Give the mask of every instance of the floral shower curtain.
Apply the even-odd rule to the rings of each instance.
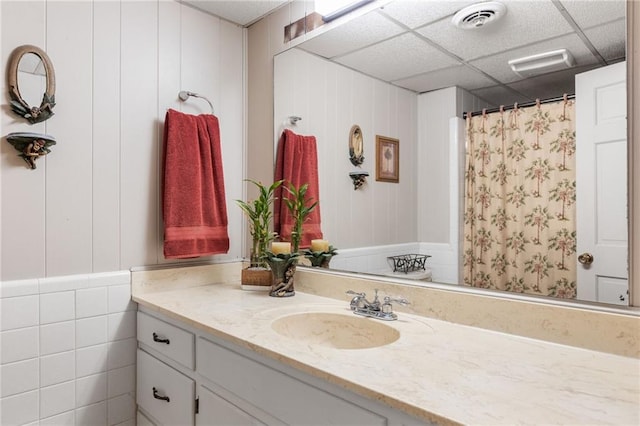
[[[467,118],[464,233],[463,251],[464,283],[469,286],[567,298],[576,298],[575,156],[575,102],[565,97],[563,101],[513,109]]]

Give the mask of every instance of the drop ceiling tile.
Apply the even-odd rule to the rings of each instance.
[[[516,102],[521,103],[529,102],[533,100],[524,95],[514,91],[505,86],[500,85],[498,86],[493,86],[471,91],[472,94],[479,97],[487,102],[494,107],[497,107],[501,105],[511,105]]]
[[[543,75],[513,83],[507,86],[522,93],[533,99],[539,99],[543,100],[562,96],[564,93],[571,94],[575,94],[575,75],[592,69],[598,67],[598,64],[592,64],[568,70],[560,71]]]
[[[592,0],[588,1],[582,0],[560,0],[560,2],[580,27],[585,28],[598,25],[618,19],[625,18],[626,12],[626,0]]]
[[[626,58],[626,23],[624,18],[613,22],[585,30],[584,33],[605,60],[610,61],[620,60]]]
[[[537,1],[517,1],[503,2],[507,7],[507,13],[499,20],[493,23],[477,29],[464,30],[454,27],[448,18],[415,30],[423,35],[466,61],[493,54],[546,39],[572,32],[572,28],[550,0],[539,0]]]
[[[475,1],[461,0],[396,0],[387,5],[382,8],[383,13],[412,29],[435,21],[447,16],[452,15],[459,10],[471,4],[475,3]]]
[[[184,3],[190,4],[197,8],[208,12],[240,25],[247,25],[266,15],[273,10],[288,2],[288,0],[223,0],[219,1],[203,0],[183,0]]]
[[[392,82],[394,84],[420,93],[433,90],[454,86],[460,87],[467,90],[471,90],[495,84],[496,83],[482,74],[466,66],[463,65],[454,67],[442,69],[422,74],[412,77]]]
[[[336,59],[337,62],[372,76],[388,81],[398,80],[422,73],[459,64],[458,62],[430,45],[412,33],[406,33],[399,36]]]
[[[301,47],[305,50],[327,58],[343,55],[353,51],[402,33],[404,29],[381,15],[375,11],[373,11],[334,28],[304,42]]]
[[[577,66],[586,65],[597,63],[597,59],[575,33],[563,36],[524,47],[469,62],[474,66],[503,83],[510,83],[523,79],[513,72],[507,61],[527,56],[555,50],[565,48],[573,55]]]

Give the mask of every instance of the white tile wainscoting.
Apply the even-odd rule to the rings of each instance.
[[[360,273],[366,273],[384,275],[393,272],[392,265],[388,259],[389,256],[405,254],[419,253],[420,243],[406,243],[402,244],[392,244],[386,245],[345,249],[338,249],[338,255],[331,259],[331,269],[343,270]]]
[[[135,425],[136,304],[131,301],[130,271],[76,275],[48,278],[0,282],[0,371],[1,377],[0,398],[0,425],[30,424],[51,425]]]

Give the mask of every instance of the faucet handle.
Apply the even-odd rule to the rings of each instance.
[[[381,319],[393,320],[397,319],[397,315],[393,312],[393,308],[391,302],[397,303],[405,306],[409,304],[408,300],[404,298],[399,297],[397,298],[385,296],[381,311],[384,317]]]
[[[409,305],[410,303],[406,298],[398,297],[397,298],[393,297],[386,296],[384,299],[385,304],[386,303],[390,303],[393,302],[405,306]]]
[[[360,293],[352,290],[349,290],[345,293],[354,296],[351,300],[350,305],[350,307],[352,311],[356,311],[360,308],[363,307],[366,300],[365,296],[366,296],[364,292]]]

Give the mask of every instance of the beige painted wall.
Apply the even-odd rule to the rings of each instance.
[[[2,260],[1,280],[24,279],[127,269],[133,266],[163,263],[160,182],[163,120],[168,107],[195,114],[210,112],[206,102],[194,98],[182,104],[177,97],[179,90],[190,90],[207,96],[213,103],[220,122],[231,245],[229,254],[214,257],[218,259],[233,259],[241,256],[243,216],[232,200],[242,196],[244,126],[243,29],[220,19],[172,1],[146,2],[65,2],[41,1],[4,1],[0,3],[2,22],[1,65],[5,70],[11,50],[23,44],[34,44],[44,49],[53,61],[57,80],[55,116],[43,123],[31,125],[9,111],[8,98],[4,98],[1,118],[2,136],[15,131],[32,131],[54,135],[58,142],[47,157],[38,161],[37,170],[28,170],[13,148],[3,140],[0,149]],[[0,90],[6,94],[6,82],[3,77]]]
[[[247,170],[246,177],[257,181],[272,182],[274,177],[274,160],[273,142],[274,126],[273,103],[274,99],[273,88],[273,57],[279,53],[291,47],[291,42],[284,42],[284,27],[288,24],[304,17],[306,12],[306,8],[311,6],[305,2],[297,1],[288,3],[274,12],[252,25],[248,29],[248,56],[247,63],[248,111]],[[247,186],[248,199],[254,198],[257,194],[252,186]]]

